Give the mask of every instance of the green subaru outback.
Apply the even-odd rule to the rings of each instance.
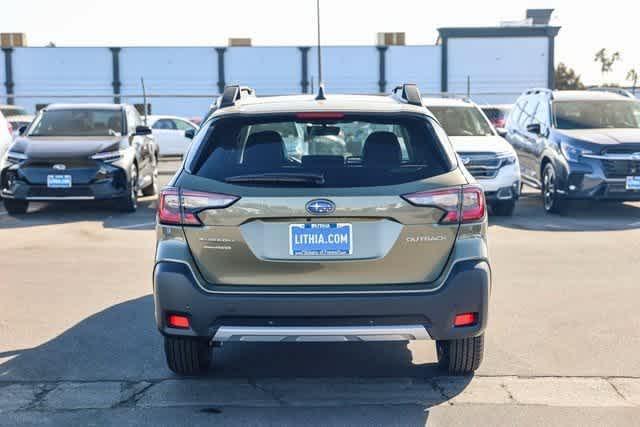
[[[327,342],[435,340],[439,364],[451,374],[469,374],[477,369],[482,359],[491,277],[487,246],[487,217],[483,191],[460,163],[442,127],[421,104],[420,92],[414,85],[399,86],[391,96],[312,95],[257,98],[248,87],[227,86],[217,108],[197,134],[183,165],[161,194],[158,207],[157,244],[153,282],[157,326],[164,337],[167,366],[177,374],[191,375],[206,371],[212,361],[212,348],[226,341],[277,342]]]

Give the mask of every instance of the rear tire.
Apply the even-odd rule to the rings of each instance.
[[[211,365],[211,349],[206,340],[189,337],[170,337],[164,336],[164,347],[168,368],[177,374],[188,376],[203,374]]]
[[[146,187],[142,189],[142,192],[143,196],[153,196],[157,194],[158,194],[158,173],[157,168],[154,168],[154,169],[151,176],[152,178],[152,182]]]
[[[479,336],[454,340],[440,341],[436,341],[438,359],[438,363],[441,368],[446,370],[449,374],[458,376],[471,374],[478,369],[483,359],[484,347],[484,334]]]
[[[10,215],[25,214],[27,211],[29,203],[28,201],[20,200],[8,199],[4,198],[4,205],[7,211]]]
[[[516,202],[513,198],[510,200],[506,200],[494,202],[491,207],[494,215],[499,216],[512,216],[515,210]]]

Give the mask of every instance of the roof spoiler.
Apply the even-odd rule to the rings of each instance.
[[[238,100],[239,101],[243,98],[251,96],[252,97],[256,96],[254,89],[246,86],[232,85],[228,86],[225,86],[222,96],[220,98],[220,102],[217,108],[224,108],[234,106]]]
[[[393,96],[398,97],[405,101],[409,104],[418,106],[422,106],[422,99],[421,94],[417,85],[415,84],[408,84],[406,83],[401,85],[394,88],[392,92]]]

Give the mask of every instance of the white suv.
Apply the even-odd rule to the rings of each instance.
[[[495,215],[509,216],[513,214],[516,202],[520,194],[520,170],[516,153],[510,144],[498,134],[485,115],[479,107],[473,103],[465,100],[446,98],[423,98],[423,103],[434,115],[439,121],[448,135],[456,151],[467,169],[484,189],[487,202]]]

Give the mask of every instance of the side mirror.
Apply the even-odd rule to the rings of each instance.
[[[152,134],[152,130],[148,127],[146,126],[137,126],[135,131],[135,135],[138,136],[143,136],[150,135]]]
[[[18,129],[18,133],[20,136],[24,136],[27,130],[28,126],[22,126]]]
[[[184,136],[189,139],[193,139],[195,135],[196,131],[195,129],[189,129],[184,131]]]
[[[542,133],[541,125],[538,123],[530,123],[532,124],[528,124],[526,127],[527,132],[537,135],[541,135]]]
[[[507,132],[508,133],[506,128],[498,127],[500,128],[496,128],[496,130],[499,136],[503,137],[503,138],[507,136]]]

